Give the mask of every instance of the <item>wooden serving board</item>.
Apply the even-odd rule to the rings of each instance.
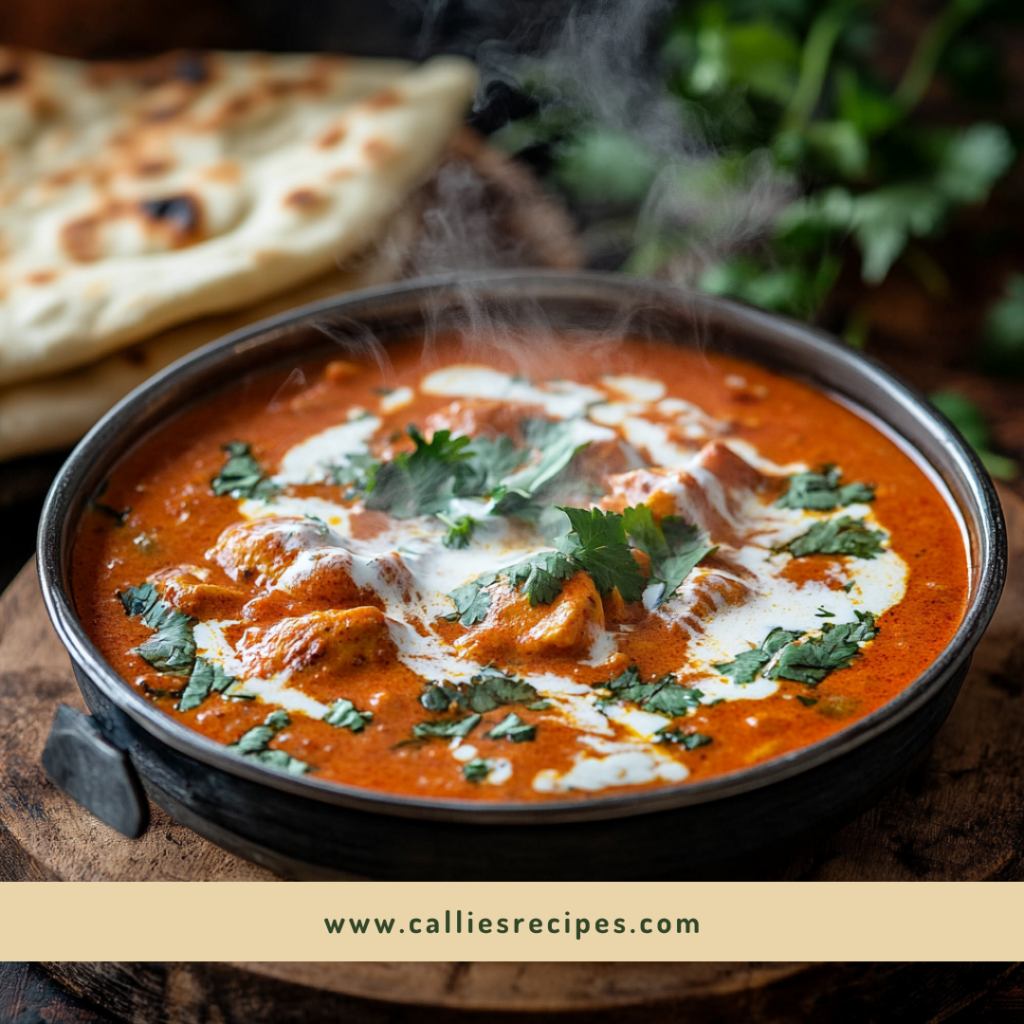
[[[654,1013],[662,1021],[699,1021],[703,1024],[794,1024],[812,1019],[818,1024],[861,1024],[865,1021],[898,1021],[907,1024],[945,1020],[998,986],[1012,983],[1016,964],[663,963],[479,963],[112,963],[76,962],[44,965],[63,986],[130,1024],[300,1024],[442,1024],[497,1024],[501,1022],[649,1024]]]
[[[1005,489],[1001,492],[1010,538],[1010,573],[1003,599],[979,648],[961,695],[929,752],[875,807],[836,832],[782,856],[764,860],[741,877],[752,880],[1024,880],[1024,636],[1024,501]],[[138,840],[128,840],[97,820],[48,782],[39,757],[59,702],[85,710],[67,657],[46,616],[32,564],[28,565],[0,600],[0,850],[0,880],[250,880],[275,878],[270,872],[229,854],[174,821],[154,806],[149,830]]]

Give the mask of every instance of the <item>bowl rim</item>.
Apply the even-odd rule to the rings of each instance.
[[[680,808],[728,798],[790,779],[853,751],[886,732],[929,702],[972,651],[994,612],[1005,580],[1007,553],[1005,526],[997,493],[978,457],[949,421],[916,390],[875,359],[852,349],[821,329],[738,302],[670,285],[600,271],[513,270],[451,274],[378,286],[314,302],[265,319],[210,342],[155,374],[112,408],[75,447],[50,487],[39,522],[37,565],[45,606],[55,629],[73,661],[117,707],[152,736],[180,752],[231,775],[314,801],[382,815],[488,824],[538,824],[618,818]],[[465,294],[467,289],[495,297],[570,298],[594,286],[633,303],[640,299],[690,309],[695,319],[713,313],[733,331],[751,336],[771,334],[814,351],[867,381],[886,399],[911,414],[931,433],[954,464],[976,509],[965,509],[954,494],[946,492],[965,520],[978,520],[978,552],[965,552],[976,582],[963,617],[950,643],[912,683],[881,707],[828,737],[760,764],[707,779],[612,795],[521,803],[396,795],[305,776],[290,776],[230,754],[225,746],[191,729],[149,702],[109,665],[87,635],[75,611],[66,583],[77,516],[69,521],[73,504],[97,463],[113,467],[132,444],[119,447],[113,459],[105,454],[112,440],[121,437],[154,396],[173,383],[210,369],[233,354],[268,343],[283,329],[299,327],[318,316],[339,313],[355,320],[400,299],[419,302],[450,292]],[[908,440],[880,416],[876,417],[937,474],[937,468]],[[848,398],[859,414],[876,415]],[[200,402],[216,387],[195,397]],[[272,360],[252,370],[269,369]]]

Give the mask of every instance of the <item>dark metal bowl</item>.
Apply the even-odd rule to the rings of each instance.
[[[151,798],[175,818],[230,850],[292,877],[362,876],[391,879],[602,879],[694,877],[841,817],[878,795],[929,742],[949,712],[1003,587],[1006,562],[1005,530],[995,490],[975,455],[949,423],[910,388],[877,364],[810,327],[712,297],[608,274],[514,271],[387,286],[311,305],[232,334],[168,368],[127,397],[98,424],[71,455],[49,494],[40,525],[38,565],[46,607],[71,657],[84,697],[107,740],[125,752]],[[181,409],[244,375],[364,343],[368,333],[382,342],[476,322],[482,314],[495,321],[603,336],[631,334],[702,346],[763,364],[816,385],[865,412],[933,469],[961,515],[969,548],[970,578],[967,614],[951,643],[921,676],[884,707],[816,744],[743,771],[685,785],[582,801],[486,804],[387,795],[276,772],[236,757],[153,706],[115,674],[84,632],[69,595],[70,552],[79,519],[119,459],[145,435]]]

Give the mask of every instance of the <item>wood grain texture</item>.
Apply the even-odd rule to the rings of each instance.
[[[977,652],[962,693],[928,755],[873,808],[838,831],[786,853],[765,859],[733,876],[756,880],[1024,880],[1024,502],[1006,490],[1002,492],[1010,539],[1010,572],[1003,600]],[[84,710],[67,656],[47,620],[31,564],[0,599],[0,715],[6,726],[0,734],[0,879],[133,880],[250,880],[276,877],[263,869],[224,852],[154,808],[151,827],[140,840],[128,840],[102,824],[57,790],[44,776],[38,759],[59,701]]]
[[[400,1024],[418,1022],[472,1024],[528,1020],[532,1024],[573,1024],[577,1021],[639,1024],[653,1019],[721,1024],[742,1020],[751,1024],[847,1024],[892,1020],[907,1024],[940,1021],[962,1010],[1014,976],[1016,964],[577,963],[349,963],[345,964],[81,963],[45,964],[64,986],[132,1024],[243,1024],[318,1024],[343,1020],[348,1024]],[[361,990],[386,980],[386,986],[368,999]]]

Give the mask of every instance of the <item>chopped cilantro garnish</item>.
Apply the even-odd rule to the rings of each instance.
[[[768,671],[769,678],[780,678],[817,686],[831,671],[848,668],[854,659],[860,655],[860,643],[873,639],[877,634],[874,616],[869,613],[855,612],[858,622],[841,624],[825,623],[822,628],[822,635],[818,638],[811,637],[788,645],[782,650],[777,661]]]
[[[823,618],[835,618],[835,613],[828,610],[823,606],[819,606],[815,613],[816,617]]]
[[[228,459],[217,477],[212,480],[211,484],[214,494],[218,496],[229,495],[234,498],[268,498],[278,493],[279,489],[265,474],[251,453],[251,445],[241,442],[231,442],[222,446],[222,450],[228,453]]]
[[[664,584],[658,605],[669,599],[700,561],[717,550],[717,546],[707,544],[705,535],[695,526],[687,523],[678,516],[664,516],[659,523],[655,522],[651,509],[643,503],[633,508],[626,508],[623,513],[624,530],[633,540],[636,546],[651,558],[652,583],[660,582]]]
[[[462,549],[468,546],[477,523],[473,517],[466,515],[454,520],[442,513],[438,513],[438,518],[449,528],[443,540],[444,546],[450,549]]]
[[[459,684],[448,682],[431,684],[419,700],[428,711],[445,712],[454,704],[461,708],[479,713],[486,713],[502,706],[514,704],[527,704],[537,700],[538,694],[534,687],[524,680],[488,666],[472,677],[470,684]]]
[[[762,667],[768,663],[781,648],[799,637],[799,633],[776,628],[770,632],[761,646],[738,654],[732,662],[715,664],[713,667],[722,675],[731,676],[736,684],[746,685],[754,681]]]
[[[346,462],[339,464],[333,464],[326,467],[331,483],[340,486],[350,486],[355,492],[364,492],[380,466],[380,460],[370,454],[351,454],[346,457]]]
[[[229,675],[217,664],[197,656],[186,688],[178,705],[178,711],[187,711],[201,705],[212,690],[222,693],[239,680]]]
[[[516,713],[512,712],[489,732],[489,737],[493,739],[506,738],[512,742],[517,743],[533,741],[536,735],[536,726],[522,721]]]
[[[684,716],[697,707],[703,694],[699,689],[682,687],[673,674],[669,673],[650,683],[642,683],[638,669],[635,664],[605,685],[611,696],[597,700],[598,706],[603,707],[617,701],[637,703],[643,710],[655,713],[661,713],[673,718]]]
[[[855,585],[855,580],[849,580],[841,588],[844,592],[849,593]]]
[[[742,684],[753,682],[759,673],[771,679],[785,679],[817,686],[831,671],[849,667],[853,659],[860,655],[860,643],[873,639],[877,634],[874,614],[856,611],[857,622],[837,624],[828,621],[821,626],[821,636],[802,635],[795,632],[774,628],[760,647],[740,654],[731,662],[717,664],[713,667],[723,675],[732,676],[735,682]]]
[[[506,577],[510,586],[521,590],[527,597],[531,606],[551,603],[561,591],[563,582],[573,576],[579,567],[563,554],[556,551],[546,551],[533,556],[528,559],[502,570],[501,574]]]
[[[540,453],[540,459],[501,479],[499,487],[494,491],[495,505],[492,514],[518,516],[530,519],[537,514],[536,497],[565,470],[576,454],[589,444],[588,440],[580,441],[574,420],[554,421],[536,419],[523,421],[522,429],[527,442]]]
[[[818,703],[818,698],[814,697],[809,697],[801,695],[797,695],[797,700],[806,707],[811,707]]]
[[[462,766],[462,770],[466,780],[474,783],[478,783],[484,781],[490,773],[493,768],[492,762],[488,759],[475,758]]]
[[[777,500],[776,505],[785,508],[825,511],[854,504],[874,501],[875,488],[863,483],[840,485],[841,473],[834,465],[824,466],[820,473],[812,472],[797,473],[790,477],[787,491]]]
[[[582,509],[562,507],[571,522],[572,531],[555,542],[561,552],[573,560],[591,576],[599,592],[604,595],[616,588],[625,602],[640,600],[646,581],[628,545],[622,515],[614,512],[604,512],[598,509]]]
[[[140,616],[144,624],[155,631],[155,635],[136,648],[135,652],[160,673],[179,676],[191,676],[196,656],[196,647],[193,635],[194,619],[164,602],[153,584],[146,583],[139,587],[130,588],[119,596],[126,612],[130,617]]]
[[[471,457],[466,450],[471,443],[468,437],[451,438],[449,430],[435,431],[429,443],[414,425],[410,425],[406,431],[416,446],[412,452],[401,452],[390,461],[379,464],[367,483],[365,505],[370,509],[387,511],[393,516],[401,519],[441,512],[456,494],[455,485],[460,465]]]
[[[471,714],[462,719],[429,721],[420,723],[413,726],[412,733],[418,739],[426,739],[438,737],[447,738],[464,738],[480,723],[482,715],[478,714]]]
[[[863,520],[845,516],[815,523],[808,531],[778,550],[787,550],[795,557],[802,557],[814,554],[846,555],[868,559],[873,558],[882,551],[883,532],[868,529]]]
[[[678,728],[659,730],[655,737],[657,741],[679,744],[689,751],[712,742],[711,736],[697,732],[684,732]]]
[[[264,723],[249,730],[234,744],[229,745],[227,749],[233,753],[255,760],[269,767],[295,775],[300,775],[312,770],[312,766],[291,756],[282,750],[270,750],[267,745],[278,733],[291,724],[291,719],[285,711],[279,710],[270,714]]]
[[[456,616],[461,624],[468,627],[484,619],[490,606],[491,596],[484,588],[495,582],[498,578],[497,574],[490,573],[477,578],[476,580],[453,591],[449,595],[456,607]]]
[[[347,728],[354,733],[361,732],[367,723],[371,721],[374,715],[370,712],[364,712],[357,710],[352,702],[341,697],[333,703],[323,718],[323,722],[338,728]]]

